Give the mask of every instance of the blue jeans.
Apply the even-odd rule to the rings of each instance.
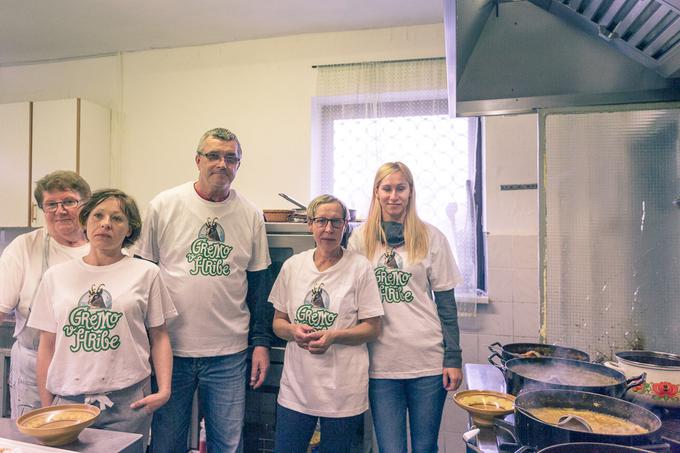
[[[208,450],[214,452],[239,452],[242,448],[241,441],[245,410],[246,370],[246,351],[224,356],[193,358],[173,357],[171,399],[153,415],[151,453],[185,453],[187,449],[187,439],[194,392],[198,387],[200,411],[205,415]]]
[[[407,453],[406,416],[408,412],[412,453],[430,453],[438,451],[437,443],[443,408],[447,393],[443,386],[441,375],[409,379],[369,379],[369,398],[376,436],[380,453]]]
[[[298,453],[306,451],[316,426],[318,419],[320,423],[321,441],[319,447],[319,453],[342,453],[349,452],[353,439],[363,423],[363,414],[348,417],[332,418],[312,416],[288,409],[277,404],[276,432],[274,453]]]

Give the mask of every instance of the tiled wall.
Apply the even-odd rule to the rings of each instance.
[[[489,305],[477,305],[477,316],[473,323],[465,322],[461,331],[461,345],[464,363],[486,363],[489,355],[488,345],[493,343],[534,342],[538,340],[539,324],[538,190],[500,191],[500,185],[537,183],[537,116],[531,115],[489,117],[483,120],[485,204],[484,223],[487,247],[487,285]],[[439,440],[440,453],[461,453],[465,451],[462,435],[467,429],[468,421],[467,413],[455,405],[449,397],[445,405]]]

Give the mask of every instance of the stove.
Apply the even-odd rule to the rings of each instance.
[[[520,445],[516,438],[515,432],[514,413],[502,419],[497,419],[492,427],[478,427],[479,433],[466,443],[468,452],[482,453],[511,452],[520,452],[532,453],[534,449]],[[659,432],[659,442],[653,445],[635,446],[650,451],[664,453],[680,453],[680,410],[673,410],[656,407],[646,407],[662,420],[662,427]],[[464,368],[464,376],[469,389],[506,392],[505,380],[501,372],[492,365],[480,364],[466,364]]]

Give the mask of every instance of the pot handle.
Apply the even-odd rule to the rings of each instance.
[[[514,443],[518,444],[519,442],[515,433],[515,425],[509,422],[503,418],[495,418],[493,421],[494,427],[499,429],[507,433]]]
[[[628,390],[629,390],[634,387],[638,386],[646,382],[646,373],[642,373],[641,375],[634,377],[631,378],[626,380],[626,387],[624,392],[622,396],[626,394]]]
[[[494,342],[488,346],[489,351],[493,353],[496,353],[501,354],[502,350],[502,346],[500,342]],[[496,346],[499,349],[495,349]]]
[[[492,365],[498,369],[505,375],[505,371],[506,369],[503,362],[502,357],[498,352],[493,352],[488,358],[488,362]],[[499,364],[496,363],[493,359],[497,357],[499,360]]]
[[[465,432],[462,436],[463,440],[466,445],[467,449],[476,453],[483,453],[482,450],[472,443],[471,440],[476,438],[480,431],[480,430],[473,425],[469,431]]]

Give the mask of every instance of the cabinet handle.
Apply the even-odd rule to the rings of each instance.
[[[31,208],[31,221],[32,223],[37,221],[37,205],[36,203],[32,203]]]

